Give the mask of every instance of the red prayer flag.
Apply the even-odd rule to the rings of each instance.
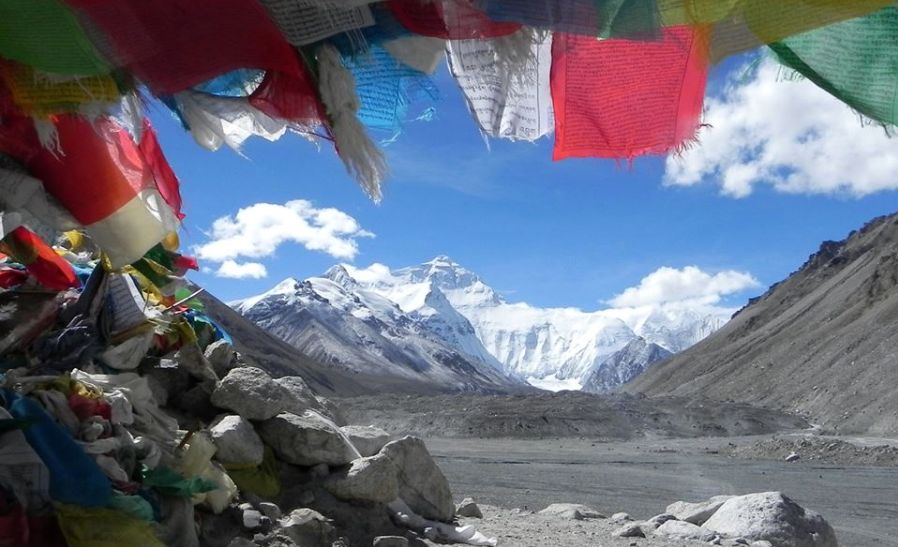
[[[49,289],[60,291],[70,288],[78,288],[81,284],[71,265],[59,255],[37,235],[24,227],[18,227],[7,234],[0,242],[3,251],[16,261],[24,265],[26,269],[40,284]]]
[[[138,146],[143,158],[153,175],[156,187],[162,197],[180,221],[185,217],[182,211],[182,201],[179,181],[165,157],[158,142],[157,136],[150,123],[148,118],[144,118],[141,140]]]
[[[64,0],[88,22],[85,28],[100,31],[93,38],[99,48],[116,64],[126,69],[148,85],[156,95],[174,94],[230,71],[242,68],[251,68],[296,73],[298,64],[295,53],[261,4],[254,0]]]
[[[166,200],[179,204],[180,198],[176,190],[177,181],[155,144],[151,131],[143,148],[132,141],[129,133],[111,118],[100,118],[91,122],[79,116],[66,114],[56,117],[54,123],[61,153],[41,147],[32,125],[27,118],[9,117],[0,127],[0,152],[9,154],[25,164],[31,174],[42,181],[45,190],[80,222],[91,237],[109,257],[114,268],[122,267],[139,259],[169,233],[178,229],[177,211]]]
[[[557,160],[572,157],[632,158],[641,155],[668,153],[694,139],[700,123],[708,66],[708,34],[706,28],[668,27],[658,41],[600,40],[590,37],[560,33],[553,35],[551,86],[556,122],[556,134],[553,158]]]

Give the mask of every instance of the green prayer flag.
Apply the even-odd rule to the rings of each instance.
[[[882,123],[891,125],[898,124],[898,114],[896,110],[896,96],[898,92],[898,7],[888,7],[868,15],[834,24],[788,38],[769,45],[780,62],[796,71],[865,116]]]
[[[1,0],[0,5],[0,56],[31,66],[36,69],[50,73],[75,76],[92,76],[109,73],[111,67],[102,60],[72,12],[59,0]]]

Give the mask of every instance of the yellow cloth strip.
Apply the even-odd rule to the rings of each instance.
[[[90,102],[112,103],[118,101],[121,94],[115,81],[110,76],[94,76],[56,81],[33,71],[30,66],[8,62],[0,64],[0,75],[10,89],[13,100],[20,109],[27,114],[39,117],[46,117],[54,114],[77,111],[82,104]]]

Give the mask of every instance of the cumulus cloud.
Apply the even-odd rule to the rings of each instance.
[[[710,274],[695,266],[688,266],[681,269],[662,267],[643,278],[637,286],[628,288],[610,300],[609,305],[622,308],[685,303],[704,305],[717,304],[726,296],[759,287],[759,281],[749,273],[732,270],[727,270],[714,274]]]
[[[781,70],[774,61],[767,59],[746,73],[737,69],[720,95],[707,100],[704,122],[710,126],[703,129],[701,143],[678,157],[667,158],[665,184],[687,186],[709,181],[720,185],[723,194],[737,198],[749,195],[759,185],[766,184],[781,192],[808,194],[846,194],[858,197],[885,190],[898,188],[898,139],[890,139],[881,127],[864,123],[852,110],[809,81],[784,79]]]
[[[238,262],[239,258],[259,259],[273,256],[281,245],[289,243],[299,244],[309,250],[323,252],[338,259],[353,259],[358,253],[358,239],[375,236],[370,232],[363,229],[353,217],[335,208],[315,208],[311,202],[304,200],[292,200],[284,204],[258,203],[239,209],[235,215],[224,216],[214,221],[208,234],[208,241],[193,248],[199,259],[222,264],[214,274],[221,277],[244,278],[260,278],[268,275],[264,265],[258,262]]]
[[[267,277],[268,272],[265,266],[261,263],[253,262],[239,263],[230,259],[224,261],[213,274],[217,277],[236,279],[244,279],[246,278],[259,279]]]

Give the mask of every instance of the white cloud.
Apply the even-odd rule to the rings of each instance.
[[[748,196],[758,185],[768,184],[780,192],[802,194],[847,194],[860,197],[879,191],[898,188],[898,139],[890,139],[881,127],[862,123],[859,116],[839,101],[809,81],[784,79],[774,60],[766,59],[749,72],[737,69],[726,86],[722,94],[707,101],[704,122],[711,125],[702,131],[700,144],[688,150],[679,157],[669,157],[666,165],[665,184],[688,186],[711,180],[720,186],[723,194],[738,198]]]
[[[723,297],[761,286],[759,281],[749,273],[732,270],[727,270],[714,274],[710,274],[695,266],[688,266],[681,269],[662,267],[643,278],[637,286],[628,288],[610,300],[609,304],[616,307],[634,307],[685,303],[697,305],[711,305],[720,302]]]
[[[253,262],[239,263],[233,260],[228,259],[223,262],[214,274],[217,277],[236,279],[243,279],[248,278],[259,279],[267,277],[268,272],[265,266],[261,263]]]
[[[237,259],[242,257],[256,259],[274,256],[278,247],[286,243],[297,243],[309,250],[323,252],[335,258],[352,259],[358,254],[358,238],[375,237],[371,232],[363,229],[353,217],[335,208],[315,208],[311,202],[304,200],[293,200],[282,204],[258,203],[239,209],[236,214],[219,218],[213,222],[208,241],[193,248],[199,259],[222,264],[214,274],[221,277],[266,277],[267,271],[260,262],[237,263]]]

